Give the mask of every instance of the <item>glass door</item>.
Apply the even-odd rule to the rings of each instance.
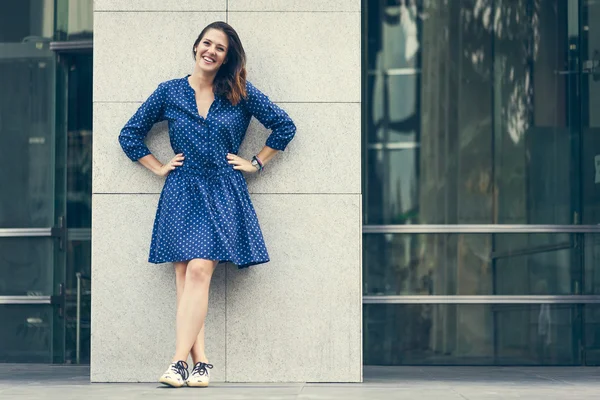
[[[66,236],[65,213],[65,137],[62,129],[56,129],[56,55],[49,47],[49,40],[33,36],[16,43],[0,43],[0,85],[3,89],[0,98],[0,148],[2,152],[0,159],[0,216],[0,319],[4,322],[0,328],[0,362],[60,363],[64,361],[64,284]]]
[[[600,35],[593,23],[600,20],[600,0],[458,0],[454,1],[364,0],[363,119],[363,283],[365,363],[375,365],[491,365],[600,365],[600,129]]]
[[[60,113],[65,118],[63,122],[58,124],[66,133],[67,138],[66,173],[66,222],[67,230],[65,288],[65,355],[65,363],[89,364],[90,357],[91,265],[91,230],[92,166],[92,47],[86,44],[75,47],[70,43],[65,43],[63,48],[57,48],[60,86],[58,88],[58,105],[65,110]]]
[[[580,64],[578,78],[580,93],[580,114],[582,142],[581,150],[582,206],[582,216],[583,224],[595,225],[600,223],[600,64],[600,2],[591,0],[580,0],[580,34],[579,49]],[[583,354],[586,365],[600,365],[600,306],[587,304],[584,314],[583,335]],[[600,295],[600,235],[591,235],[585,240],[584,257],[584,272],[583,283],[584,293],[590,295]]]
[[[536,296],[561,296],[551,304],[540,304],[535,316],[538,327],[548,325],[540,334],[535,354],[542,363],[600,365],[600,308],[595,299],[583,300],[571,296],[600,295],[600,235],[582,228],[600,224],[600,114],[594,110],[600,110],[600,32],[594,21],[600,21],[600,2],[589,0],[571,0],[556,3],[557,7],[543,9],[538,12],[538,35],[533,35],[538,49],[530,64],[534,97],[532,101],[533,115],[525,141],[527,158],[525,166],[528,183],[527,225],[556,224],[554,231],[530,235],[493,235],[493,253],[494,295],[526,293]],[[497,336],[495,345],[501,349],[503,338],[514,336],[514,325],[526,325],[533,317],[527,314],[518,320],[504,316],[511,311],[499,307],[493,319]],[[565,357],[557,352],[556,340],[560,336]],[[573,229],[562,229],[571,224]],[[501,194],[499,204],[503,203]]]
[[[512,308],[495,306],[492,317],[495,334],[493,346],[497,362],[504,364],[519,364],[564,365],[581,363],[581,305],[570,304],[570,296],[582,294],[582,235],[564,227],[581,224],[581,175],[579,171],[581,140],[579,109],[578,70],[579,13],[578,0],[542,2],[537,9],[532,2],[526,19],[536,21],[529,30],[529,39],[523,47],[526,55],[520,84],[495,84],[495,154],[494,171],[498,193],[495,223],[520,223],[529,226],[545,226],[541,233],[512,235],[494,234],[492,240],[493,295],[527,295],[540,303],[531,305],[527,312],[515,312],[521,305]],[[518,161],[511,157],[511,129],[516,132],[519,124],[529,125],[523,130],[522,151]],[[495,59],[495,82],[509,82],[514,70],[506,68],[505,56]],[[510,109],[522,109],[526,119],[508,118]],[[506,55],[520,47],[513,44],[505,50]],[[511,95],[516,92],[524,93],[520,99]]]

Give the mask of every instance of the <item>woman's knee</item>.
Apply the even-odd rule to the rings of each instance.
[[[187,267],[187,262],[179,262],[174,264],[175,275],[177,283],[186,281],[185,280],[186,273]]]
[[[186,282],[202,283],[206,283],[210,281],[214,268],[215,263],[211,260],[199,259],[194,259],[189,262],[187,266],[185,277]]]

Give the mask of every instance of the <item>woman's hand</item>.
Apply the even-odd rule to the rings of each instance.
[[[179,153],[172,159],[157,170],[156,174],[163,177],[167,176],[170,172],[174,170],[178,167],[183,165],[183,161],[185,157],[184,157],[182,153]]]
[[[228,153],[227,156],[228,163],[233,165],[235,170],[240,170],[246,172],[256,172],[258,171],[256,167],[252,166],[251,161],[245,159],[238,156],[234,154]]]

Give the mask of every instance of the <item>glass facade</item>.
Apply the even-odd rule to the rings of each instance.
[[[0,331],[0,362],[72,363],[89,361],[89,339],[91,196],[92,106],[92,0],[5,0],[0,3],[0,91],[0,169],[9,173],[0,174],[0,308],[0,319],[4,322]]]
[[[600,365],[598,336],[600,309],[599,305],[555,304],[366,304],[365,309],[365,320],[364,339],[369,345],[364,354],[364,363],[370,365]]]
[[[600,3],[590,0],[363,0],[363,228],[364,362],[371,365],[600,365],[600,114],[594,112],[600,105],[600,27]],[[92,56],[93,25],[92,0],[5,0],[0,3],[0,109],[0,169],[11,173],[0,175],[0,317],[0,362],[89,363],[91,282]]]
[[[600,297],[598,261],[600,209],[600,119],[593,111],[600,103],[600,25],[600,3],[586,0],[371,0],[363,2],[363,217],[364,360],[366,364],[393,365],[412,364],[591,365],[599,363],[600,336],[596,327]]]

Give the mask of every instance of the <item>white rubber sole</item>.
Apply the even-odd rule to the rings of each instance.
[[[187,386],[192,387],[208,387],[209,383],[207,382],[192,382],[188,381],[187,384]]]
[[[168,386],[178,388],[183,386],[184,384],[172,379],[161,377],[159,380],[159,382]]]

